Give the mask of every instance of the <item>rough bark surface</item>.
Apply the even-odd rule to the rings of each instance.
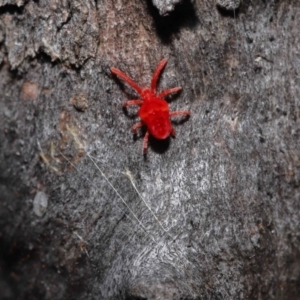
[[[108,0],[102,1],[80,0],[0,1],[0,245],[0,299],[267,299],[300,299],[300,228],[299,180],[300,152],[299,148],[300,46],[300,4],[298,0],[242,0],[238,10],[231,12],[221,10],[214,1],[182,1],[169,16],[162,17],[150,1]],[[134,140],[130,129],[137,121],[135,107],[122,112],[122,103],[137,96],[131,88],[110,74],[109,68],[113,66],[121,69],[143,86],[147,86],[157,63],[164,57],[170,59],[159,84],[160,90],[180,85],[184,91],[170,99],[171,110],[188,109],[193,115],[185,122],[176,121],[177,138],[161,142],[151,139],[147,158],[142,157],[142,135]]]
[[[158,10],[161,16],[162,15],[166,15],[170,13],[170,12],[174,10],[175,6],[183,0],[152,0],[153,4]]]

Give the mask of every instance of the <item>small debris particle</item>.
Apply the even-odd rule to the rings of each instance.
[[[79,111],[83,112],[88,108],[87,101],[87,95],[83,93],[81,93],[81,94],[73,96],[70,101],[71,104]]]
[[[82,157],[84,154],[84,150],[82,149],[80,149],[77,154],[78,154],[79,157]]]
[[[216,0],[217,5],[222,8],[226,10],[232,11],[230,10],[236,10],[240,5],[240,0]]]
[[[36,100],[37,97],[39,92],[39,88],[37,84],[35,83],[29,82],[25,82],[22,87],[22,99],[26,101],[29,100]]]
[[[255,60],[255,62],[260,62],[262,59],[259,55]]]
[[[36,193],[33,203],[33,210],[35,214],[39,217],[42,217],[45,213],[47,209],[48,203],[48,195],[43,192],[40,191]]]
[[[41,93],[45,95],[49,95],[52,94],[52,89],[48,88],[43,88],[41,92]]]
[[[254,247],[259,248],[260,248],[260,234],[257,233],[255,234],[251,237],[251,241],[254,246]]]

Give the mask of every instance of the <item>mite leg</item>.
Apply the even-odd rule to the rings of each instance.
[[[158,95],[158,97],[162,98],[172,93],[174,93],[183,89],[180,87],[176,87],[174,88],[168,89],[162,92]]]
[[[147,131],[144,137],[143,144],[143,154],[145,155],[147,152],[148,144],[149,132]]]
[[[171,133],[172,137],[175,137],[176,135],[176,133],[173,127],[172,128]]]
[[[176,111],[174,112],[170,112],[169,114],[170,118],[171,116],[184,115],[190,116],[190,112],[188,111]]]
[[[141,95],[142,91],[142,89],[130,78],[124,73],[118,69],[113,67],[110,69],[112,73],[118,76],[125,81]]]
[[[141,105],[143,102],[143,100],[129,100],[131,101],[126,101],[123,105],[123,107],[125,107],[133,105]]]
[[[137,133],[137,129],[143,126],[144,124],[141,122],[137,123],[132,127],[132,131],[135,135]]]
[[[167,59],[164,59],[160,61],[153,75],[151,83],[151,90],[155,95],[156,93],[156,88],[158,79],[163,69],[167,63]]]

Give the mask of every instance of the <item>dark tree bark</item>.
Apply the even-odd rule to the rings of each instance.
[[[175,6],[162,5],[156,8],[151,1],[29,0],[0,0],[0,150],[0,299],[300,299],[300,230],[299,178],[300,154],[299,146],[300,48],[300,5],[298,0],[267,1],[253,0],[234,1],[183,1]],[[191,118],[183,123],[179,117],[175,123],[177,138],[163,141],[150,140],[147,158],[142,156],[142,130],[137,139],[133,139],[131,128],[137,121],[135,107],[122,112],[122,102],[138,97],[129,86],[111,75],[109,68],[113,66],[121,69],[143,86],[148,86],[157,63],[164,57],[168,58],[168,64],[159,83],[159,90],[177,86],[184,87],[181,93],[169,98],[171,110],[186,109],[191,111]],[[223,9],[238,6],[235,11]],[[180,1],[165,1],[172,5]]]

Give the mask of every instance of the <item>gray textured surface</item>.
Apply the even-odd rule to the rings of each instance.
[[[159,11],[159,12],[162,16],[168,14],[173,11],[176,5],[177,4],[183,1],[181,0],[152,0],[153,4]]]
[[[227,10],[234,10],[238,9],[238,8],[240,5],[240,0],[216,0],[216,2],[218,6]]]
[[[0,128],[0,285],[2,299],[274,299],[298,299],[300,282],[299,132],[300,58],[299,40],[300,12],[298,1],[244,1],[235,17],[217,10],[214,1],[185,1],[168,17],[161,17],[150,1],[41,1],[26,1],[19,8],[16,1],[0,7]],[[151,139],[147,159],[141,155],[142,139],[133,140],[130,128],[136,122],[134,109],[130,109],[127,116],[122,110],[122,103],[136,96],[130,88],[110,75],[109,66],[120,68],[142,85],[148,85],[155,66],[164,56],[170,59],[160,83],[160,89],[181,85],[184,91],[170,101],[171,110],[188,109],[193,113],[189,121],[176,125],[177,137],[163,144]],[[41,219],[33,213],[33,200],[38,190],[49,195],[47,211]],[[141,226],[92,162],[88,154],[96,158],[100,168],[140,221]],[[140,193],[168,232],[164,231],[143,203],[126,174],[129,170]],[[71,167],[66,158],[76,166]]]

